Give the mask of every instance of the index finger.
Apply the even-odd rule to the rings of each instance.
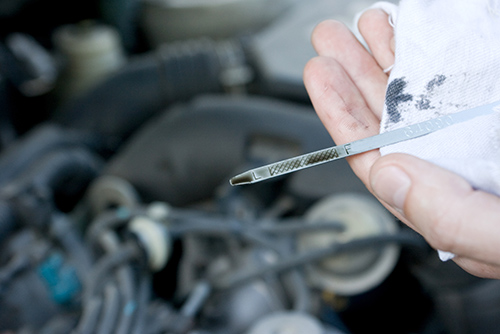
[[[359,90],[340,64],[332,58],[324,57],[317,57],[308,62],[304,71],[304,82],[315,109],[319,117],[337,145],[372,136],[379,132],[379,120],[370,110]],[[347,159],[356,175],[367,185],[369,171],[374,161],[380,157],[380,152],[376,150],[351,157]]]
[[[358,40],[350,30],[343,24],[337,21],[330,20],[320,23],[313,32],[312,41],[315,48],[320,56],[330,57],[336,60],[345,70],[359,90],[370,110],[380,119],[383,109],[386,89],[388,80],[387,76],[374,58]]]

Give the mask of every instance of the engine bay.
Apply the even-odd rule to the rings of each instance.
[[[50,333],[287,334],[410,333],[435,334],[498,333],[500,326],[500,282],[470,276],[452,262],[442,262],[424,239],[395,218],[372,196],[343,160],[249,186],[231,187],[229,178],[248,169],[333,145],[332,139],[315,114],[302,82],[302,67],[314,54],[308,38],[315,24],[329,17],[349,23],[356,12],[370,5],[372,1],[281,0],[171,1],[149,0],[77,1],[70,4],[57,0],[0,0],[2,39],[0,46],[0,290],[0,333]]]

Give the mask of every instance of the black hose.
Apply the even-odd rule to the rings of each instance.
[[[65,130],[54,124],[41,124],[32,130],[23,137],[12,144],[0,155],[0,185],[5,185],[24,173],[38,161],[51,152],[66,149],[85,146],[88,141],[83,135],[73,131]]]
[[[334,221],[330,222],[321,222],[309,223],[304,220],[296,220],[289,222],[243,222],[232,219],[221,217],[214,218],[210,217],[197,217],[181,219],[177,220],[175,217],[169,218],[170,222],[179,224],[172,224],[169,228],[173,236],[180,236],[184,234],[214,234],[221,233],[241,235],[252,232],[255,232],[281,235],[286,234],[312,233],[317,232],[325,232],[329,231],[336,232],[341,232],[346,228],[343,223]]]
[[[72,193],[77,192],[88,185],[90,181],[94,179],[98,174],[102,163],[97,157],[86,150],[82,149],[73,149],[57,151],[52,153],[47,156],[34,167],[26,179],[37,187],[49,189],[55,192],[62,191],[65,193]]]
[[[98,157],[86,150],[81,148],[70,148],[72,149],[55,150],[50,152],[42,157],[21,175],[10,181],[8,185],[4,188],[4,197],[11,198],[17,195],[23,196],[23,193],[35,189],[41,191],[41,193],[50,193],[63,192],[69,194],[76,192],[87,186],[90,181],[96,177],[102,165],[102,161]]]
[[[0,201],[0,243],[15,230],[17,226],[18,220],[14,211],[12,207],[8,202],[4,201]]]
[[[84,149],[77,148],[51,152],[6,186],[1,188],[0,197],[11,205],[19,222],[40,227],[44,226],[49,222],[54,209],[58,209],[62,211],[69,211],[74,207],[88,185],[97,175],[101,166],[101,160]]]
[[[222,289],[231,289],[266,275],[273,274],[277,274],[283,272],[308,264],[317,262],[331,256],[340,254],[369,247],[377,247],[384,246],[388,244],[397,244],[421,248],[425,247],[427,249],[425,241],[421,238],[412,233],[402,232],[392,235],[382,235],[364,238],[340,244],[337,244],[317,250],[311,251],[287,258],[283,258],[278,262],[271,265],[264,266],[256,270],[248,272],[240,272],[223,277],[218,277],[212,280],[213,288]]]
[[[342,232],[346,229],[345,224],[339,221],[307,221],[304,219],[288,219],[278,224],[277,222],[266,224],[265,222],[257,225],[253,226],[253,228],[262,232],[282,235],[283,234],[300,234],[304,233],[325,232],[329,231],[334,232]]]
[[[30,259],[27,254],[21,253],[22,254],[17,254],[12,257],[8,263],[0,267],[0,296],[4,291],[9,282],[18,274],[29,268],[30,264]]]
[[[91,131],[101,135],[118,138],[124,138],[130,135],[137,127],[154,114],[170,104],[180,101],[185,101],[199,94],[222,92],[223,88],[220,82],[220,75],[226,65],[226,59],[221,54],[220,42],[205,39],[201,40],[181,42],[162,47],[155,52],[139,56],[128,63],[124,68],[91,91],[58,111],[56,119],[59,123],[72,128]],[[240,45],[235,42],[229,44],[236,49],[241,49]]]
[[[258,245],[265,247],[276,252],[277,253],[282,253],[282,244],[278,242],[275,238],[272,238],[261,233],[254,231],[246,231],[240,235],[244,236],[246,240]]]

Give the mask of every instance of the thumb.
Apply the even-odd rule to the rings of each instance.
[[[418,232],[423,235],[432,247],[457,254],[478,261],[494,265],[500,265],[500,250],[498,246],[500,239],[500,198],[491,194],[473,189],[465,179],[447,170],[428,162],[409,155],[401,154],[392,154],[381,158],[373,165],[370,174],[370,184],[375,195],[402,215],[404,221]]]

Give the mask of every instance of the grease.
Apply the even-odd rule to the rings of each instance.
[[[230,179],[230,184],[233,185],[246,184],[250,183],[254,181],[254,179],[251,173],[247,172],[240,174]]]
[[[413,100],[413,96],[410,94],[404,94],[403,92],[407,85],[404,77],[394,79],[389,83],[386,94],[386,98],[385,102],[387,111],[389,118],[389,122],[398,123],[401,119],[401,114],[398,108],[400,103],[411,101]]]
[[[415,107],[419,110],[425,110],[432,109],[436,108],[432,105],[431,100],[431,98],[433,94],[435,88],[441,86],[445,82],[446,78],[446,76],[442,75],[435,75],[434,79],[433,79],[427,83],[426,87],[426,93],[419,96],[420,99],[416,102]]]

